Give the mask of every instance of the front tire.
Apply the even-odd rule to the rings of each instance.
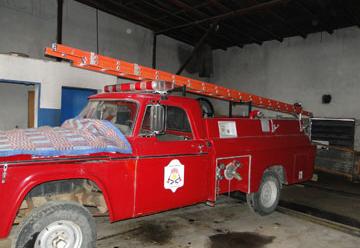
[[[258,192],[247,194],[247,202],[250,208],[256,213],[263,216],[270,214],[275,211],[275,210],[278,205],[280,197],[280,188],[281,186],[277,174],[271,171],[268,171],[264,173],[261,184],[259,188]]]
[[[71,202],[57,202],[50,202],[34,210],[18,228],[12,248],[22,248],[26,247],[43,248],[96,248],[96,227],[95,222],[89,211],[80,204]]]

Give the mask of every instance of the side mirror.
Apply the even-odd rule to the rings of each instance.
[[[152,105],[150,111],[150,129],[152,133],[156,134],[160,134],[164,132],[165,130],[165,108],[163,105],[157,104],[156,105]]]

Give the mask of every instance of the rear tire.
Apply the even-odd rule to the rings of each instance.
[[[15,236],[15,240],[13,241],[12,248],[33,248],[47,248],[51,247],[60,248],[64,247],[67,248],[96,248],[96,227],[95,222],[89,211],[80,204],[71,202],[53,202],[50,202],[32,211],[31,213],[19,227]]]
[[[258,192],[247,194],[246,199],[247,197],[247,202],[251,210],[258,214],[263,216],[270,214],[275,211],[275,210],[278,205],[280,197],[280,182],[278,178],[277,174],[271,171],[268,171],[264,173],[261,184],[259,188]]]

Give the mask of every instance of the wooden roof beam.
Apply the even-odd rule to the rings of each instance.
[[[227,28],[232,30],[232,32],[237,33],[235,34],[240,35],[254,42],[259,45],[263,44],[262,43],[262,41],[250,34],[235,27],[234,26],[223,23],[222,25]],[[185,3],[181,1],[177,0],[169,0],[172,2],[177,6],[186,9],[187,11],[191,11],[195,13],[196,13],[196,15],[202,18],[209,18],[209,15],[208,15],[201,11],[196,8],[192,7]],[[243,44],[239,44],[238,46],[243,47]]]
[[[164,13],[168,14],[168,15],[183,21],[187,21],[189,20],[185,18],[177,15],[173,13],[165,8],[157,5],[149,1],[145,0],[143,0],[144,3],[163,12]],[[223,43],[225,40],[228,44],[229,43],[233,41],[227,37],[223,35],[217,34],[217,38],[218,36],[220,40],[221,38],[223,42],[218,41],[214,42],[216,46],[220,48],[224,49],[227,47],[224,47]],[[207,30],[204,26],[200,25],[197,25],[198,28],[205,32],[207,32]],[[156,2],[158,2],[157,0]]]
[[[229,29],[233,32],[242,36],[259,45],[262,45],[263,41],[255,37],[251,34],[249,34],[249,33],[239,29],[238,27],[234,27],[233,25],[228,25],[230,24],[223,23],[224,27],[228,28]],[[215,0],[209,0],[210,4],[211,3],[220,10],[224,13],[228,12],[231,10],[219,2]],[[237,46],[243,47],[243,44],[241,44]]]
[[[254,12],[267,9],[283,3],[289,1],[287,0],[274,0],[245,8],[242,8],[232,11],[216,16],[206,18],[192,22],[187,23],[157,31],[157,34],[162,34],[166,33],[170,31],[176,30],[191,26],[198,24],[211,22],[216,20],[221,21],[232,17],[241,16],[247,15]]]
[[[243,20],[251,25],[256,27],[258,29],[265,33],[266,33],[271,36],[275,39],[282,43],[283,39],[283,38],[276,34],[266,28],[263,27],[263,26],[256,23],[252,21],[248,18],[246,17],[242,17]],[[231,9],[219,2],[215,0],[209,0],[212,4],[216,6],[224,12],[228,12],[232,10]],[[257,1],[256,4],[259,4]]]
[[[270,9],[266,11],[268,12],[268,13],[280,22],[282,23],[282,25],[287,27],[290,31],[294,31],[300,35],[301,37],[305,39],[307,36],[307,34],[291,24],[283,17],[274,11]],[[254,3],[258,4],[260,3],[256,0],[253,0]]]
[[[131,13],[125,13],[123,12],[119,13],[117,6],[112,3],[104,1],[90,0],[76,0],[76,1],[81,3],[87,5],[105,12],[123,19],[130,21],[134,18],[129,14]],[[149,24],[145,18],[138,18],[137,23],[143,26],[152,29],[155,28]],[[164,28],[164,25],[160,24],[160,28],[162,25]],[[159,24],[155,24],[154,26],[159,25]]]
[[[204,2],[202,3],[191,7],[194,9],[197,9],[208,5],[208,3],[207,2]],[[180,9],[182,10],[174,11],[173,13],[174,15],[178,15],[186,12],[186,10],[184,9]],[[167,18],[169,16],[167,15],[157,18],[157,20],[162,20]],[[156,3],[161,4],[162,2],[161,0],[159,1],[160,0],[155,0],[155,2],[158,2]]]

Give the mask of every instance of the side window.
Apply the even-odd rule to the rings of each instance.
[[[178,107],[170,106],[166,106],[166,128],[164,133],[156,136],[159,140],[164,141],[185,140],[189,140],[193,139],[193,135],[191,129],[187,114],[184,110]],[[143,121],[141,130],[140,134],[143,135],[150,134],[150,107],[147,107]]]
[[[167,130],[173,131],[177,131],[187,133],[191,133],[191,129],[190,126],[186,112],[182,109],[177,107],[169,106],[167,108],[167,122],[166,124]]]

